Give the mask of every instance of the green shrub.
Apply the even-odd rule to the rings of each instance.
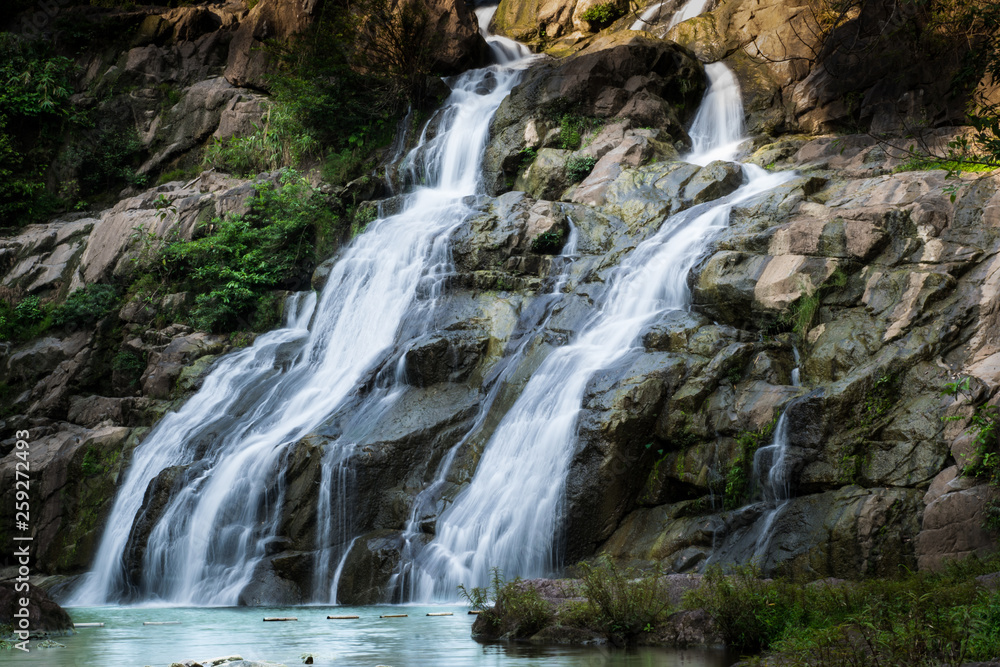
[[[767,648],[780,637],[788,624],[794,621],[799,613],[788,586],[784,583],[762,579],[758,568],[751,566],[738,567],[728,576],[719,566],[710,566],[706,571],[702,586],[686,595],[687,605],[703,607],[714,619],[727,645],[740,650],[756,652]]]
[[[0,107],[0,226],[28,224],[55,210],[54,198],[44,196],[46,172],[62,141],[61,132],[67,124],[81,125],[83,118],[70,104],[69,99],[73,92],[72,80],[77,66],[68,58],[53,55],[50,43],[41,40],[27,41],[10,32],[0,32]]]
[[[564,231],[560,229],[555,231],[547,232],[538,235],[532,242],[530,248],[531,252],[551,255],[558,254],[561,250],[564,244]]]
[[[39,335],[51,326],[52,320],[49,306],[43,305],[38,297],[33,295],[21,297],[19,292],[3,287],[0,296],[0,340],[19,342],[29,340]]]
[[[330,251],[342,232],[338,218],[330,211],[321,195],[298,173],[286,169],[275,188],[268,183],[259,185],[248,214],[212,219],[206,235],[191,241],[175,241],[162,248],[160,261],[167,269],[166,279],[173,283],[172,291],[193,291],[196,295],[190,319],[198,328],[219,332],[255,326],[269,326],[276,321],[272,290],[299,289],[308,283],[316,259]]]
[[[1000,559],[995,555],[983,560],[971,558],[959,563],[951,563],[940,573],[903,573],[899,578],[800,586],[780,579],[764,581],[755,567],[739,567],[727,576],[719,567],[709,568],[701,588],[686,595],[685,606],[703,608],[714,618],[728,645],[746,651],[770,650],[767,664],[815,667],[841,665],[952,665],[994,659],[1000,649],[1000,595],[980,589],[972,578],[1000,569]]]
[[[292,140],[281,131],[281,125],[277,123],[273,129],[270,122],[272,115],[277,116],[281,114],[281,106],[277,112],[274,106],[270,106],[266,112],[261,125],[254,124],[251,134],[240,136],[234,136],[221,140],[216,139],[206,147],[203,157],[204,165],[225,172],[243,176],[249,176],[274,170],[291,164],[291,148],[286,149],[286,145]]]
[[[101,319],[115,310],[119,303],[117,291],[114,286],[102,284],[92,284],[76,290],[67,298],[65,302],[54,309],[52,319],[54,326],[83,326],[91,324]]]
[[[592,156],[571,156],[566,163],[566,172],[567,178],[570,183],[576,183],[581,181],[588,176],[596,164],[597,160]]]
[[[85,453],[84,457],[81,463],[81,473],[87,477],[92,477],[102,472],[101,460],[98,451],[90,446]]]
[[[551,607],[534,588],[526,584],[519,577],[507,582],[498,568],[493,568],[490,586],[485,588],[474,587],[468,590],[464,585],[459,585],[459,592],[470,604],[473,608],[482,611],[481,616],[496,636],[507,638],[521,638],[528,637],[536,633],[550,622],[553,616]]]
[[[581,19],[601,29],[606,27],[625,14],[625,10],[615,3],[610,2],[596,5],[591,7],[581,14]]]
[[[641,634],[650,631],[671,612],[666,582],[658,566],[651,571],[644,572],[632,567],[620,567],[607,558],[601,558],[593,565],[582,563],[582,592],[594,609],[592,617],[598,624],[598,628],[612,638],[620,638],[625,645],[634,645]]]

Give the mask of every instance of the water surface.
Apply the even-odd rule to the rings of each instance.
[[[105,622],[104,628],[80,628],[75,635],[56,639],[66,648],[39,649],[33,639],[31,653],[5,652],[3,664],[54,667],[126,667],[139,666],[167,667],[173,662],[237,654],[248,660],[270,660],[293,666],[302,664],[302,654],[312,653],[315,665],[354,667],[384,665],[394,667],[520,667],[529,665],[615,667],[720,667],[731,664],[723,651],[645,648],[630,652],[601,647],[536,646],[517,643],[483,644],[470,639],[473,618],[464,606],[409,606],[248,608],[244,607],[202,608],[80,607],[67,609],[75,622]],[[262,622],[264,616],[291,616],[300,619],[294,622]],[[182,625],[142,626],[143,621],[181,621]],[[327,615],[360,615],[358,620],[326,620]],[[380,619],[380,614],[406,613],[408,618]],[[426,617],[426,612],[453,612],[454,616]]]

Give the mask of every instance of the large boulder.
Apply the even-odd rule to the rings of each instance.
[[[1,581],[0,586],[0,627],[7,626],[15,631],[21,628],[21,617],[14,617],[21,612],[21,599],[27,599],[27,625],[31,637],[73,634],[73,623],[67,612],[48,596],[47,592],[36,586],[30,585],[27,590],[21,590],[22,584],[14,581]]]

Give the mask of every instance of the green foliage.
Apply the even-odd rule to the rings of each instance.
[[[954,160],[947,160],[922,157],[915,156],[893,169],[893,173],[899,173],[909,171],[940,170],[945,170],[959,176],[962,172],[988,172],[992,171],[997,167],[986,165],[965,163]]]
[[[885,417],[898,400],[900,378],[895,374],[883,374],[866,390],[863,400],[858,407],[857,426],[868,431]]]
[[[593,611],[586,616],[603,632],[611,637],[620,638],[625,645],[634,645],[643,632],[648,632],[671,612],[666,581],[658,564],[653,570],[644,572],[632,567],[621,567],[605,557],[600,559],[594,564],[581,563],[582,579],[581,590]]]
[[[188,181],[199,175],[201,170],[197,167],[193,167],[185,168],[179,167],[177,168],[162,172],[156,181],[157,185],[161,185],[165,183],[176,181]]]
[[[90,446],[85,453],[84,457],[81,464],[81,473],[87,477],[92,477],[102,472],[101,459],[99,452]]]
[[[0,32],[0,225],[21,225],[39,219],[54,209],[55,205],[51,197],[45,197],[45,173],[60,143],[60,134],[66,125],[79,123],[83,120],[68,101],[73,91],[71,81],[76,67],[70,59],[52,54],[48,44],[41,41],[27,42],[11,32]]]
[[[751,478],[753,462],[756,451],[770,439],[777,423],[776,417],[772,421],[757,430],[743,430],[736,434],[737,453],[726,473],[723,501],[725,509],[734,509],[743,505],[748,501],[753,490],[753,486]]]
[[[580,147],[582,139],[582,133],[586,131],[586,121],[583,117],[565,114],[560,118],[560,131],[559,140],[561,148],[565,150],[575,150]]]
[[[609,2],[596,5],[591,7],[581,14],[580,18],[595,26],[600,29],[603,29],[625,14],[625,10],[618,4],[613,2]]]
[[[1000,595],[981,590],[972,580],[977,575],[997,571],[1000,561],[994,556],[982,561],[974,558],[958,563],[949,563],[941,573],[903,573],[899,578],[801,586],[782,579],[764,580],[756,567],[738,567],[726,575],[719,567],[709,567],[702,587],[685,597],[685,606],[703,608],[713,617],[729,646],[745,651],[771,650],[767,664],[822,666],[829,665],[927,665],[958,664],[995,658],[1000,641]]]
[[[43,305],[38,297],[33,295],[22,297],[18,291],[3,287],[0,291],[0,340],[18,342],[29,340],[39,335],[50,327],[52,322],[51,309],[48,305]]]
[[[762,579],[759,568],[752,566],[736,567],[731,574],[727,574],[718,566],[710,566],[706,571],[702,586],[698,589],[687,594],[685,601],[686,605],[704,608],[714,619],[727,645],[742,651],[756,652],[767,648],[780,638],[789,624],[797,620],[801,613],[790,587],[786,583]]]
[[[521,159],[518,167],[519,171],[524,171],[534,162],[537,157],[537,149],[532,147],[526,147],[521,149],[520,153]]]
[[[540,234],[532,241],[530,248],[531,252],[551,255],[558,254],[561,250],[564,244],[564,233],[562,229],[548,232]]]
[[[841,289],[846,286],[848,277],[844,271],[838,268],[817,288],[813,290],[803,289],[802,294],[791,304],[787,313],[781,318],[783,324],[790,326],[793,331],[803,338],[811,328],[817,312],[824,298],[828,295]]]
[[[582,181],[593,169],[597,161],[593,156],[572,156],[567,160],[566,167],[566,174],[569,182],[574,183]]]
[[[55,326],[84,326],[92,324],[114,311],[119,303],[117,291],[114,286],[102,284],[92,284],[76,290],[64,302],[53,310],[52,321]]]
[[[967,432],[974,436],[973,445],[974,450],[970,458],[959,462],[962,466],[962,474],[985,481],[995,490],[994,497],[1000,492],[1000,407],[987,403],[980,403],[974,406]],[[992,531],[1000,533],[1000,501],[995,497],[988,501],[985,510],[985,526]],[[964,395],[971,402],[973,398],[970,376],[957,381],[945,384],[942,394],[952,396]]]
[[[267,184],[259,185],[248,214],[211,220],[207,234],[195,240],[170,242],[161,252],[161,262],[167,269],[167,279],[197,294],[190,319],[198,328],[214,331],[227,331],[244,327],[248,321],[257,326],[265,326],[275,321],[273,298],[265,295],[272,290],[294,288],[306,284],[317,254],[323,254],[335,241],[339,221],[327,207],[321,195],[312,189],[307,180],[296,172],[288,170],[282,173],[277,188]]]
[[[310,29],[286,43],[270,42],[267,47],[277,66],[268,81],[274,98],[263,123],[247,136],[233,138],[208,146],[205,162],[232,173],[251,174],[315,160],[323,161],[324,178],[333,182],[346,183],[373,165],[374,150],[391,142],[396,123],[410,105],[417,107],[429,102],[427,84],[440,40],[421,4],[412,2],[400,8],[388,0],[362,0],[350,3],[335,2]]]
[[[226,172],[242,176],[252,176],[259,173],[271,171],[298,161],[292,159],[292,155],[300,157],[302,153],[301,144],[308,141],[308,135],[282,132],[283,125],[277,122],[273,128],[271,122],[272,118],[286,118],[287,111],[280,105],[270,105],[265,113],[261,124],[254,124],[251,134],[240,136],[233,136],[223,140],[216,140],[206,146],[203,158],[204,165]]]
[[[82,460],[80,468],[82,474],[86,477],[91,477],[108,473],[118,461],[120,454],[118,451],[112,451],[102,455],[100,451],[91,445],[86,451]]]
[[[524,583],[519,577],[507,582],[498,568],[493,568],[490,586],[486,588],[475,587],[468,589],[463,585],[458,586],[459,592],[470,604],[473,608],[482,611],[481,617],[489,624],[496,635],[508,638],[523,638],[533,635],[550,622],[553,615],[552,609],[533,587]]]

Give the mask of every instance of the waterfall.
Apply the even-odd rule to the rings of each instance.
[[[719,62],[704,66],[708,83],[703,102],[698,111],[689,132],[693,147],[692,155],[686,159],[694,164],[705,165],[714,160],[732,160],[737,153],[741,143],[746,140],[744,132],[744,112],[739,84],[733,72],[723,63]]]
[[[130,467],[117,494],[92,569],[71,596],[69,604],[86,605],[139,600],[186,604],[235,605],[276,535],[284,493],[282,471],[291,448],[351,399],[378,366],[393,366],[393,356],[419,333],[452,270],[448,236],[472,211],[462,199],[481,191],[480,166],[491,117],[518,80],[526,51],[486,34],[493,53],[501,63],[454,77],[434,139],[423,138],[412,154],[428,184],[407,195],[400,213],[375,220],[342,254],[318,299],[311,293],[291,298],[284,328],[260,336],[252,346],[224,357],[207,377],[201,390],[176,412],[166,415],[134,452]],[[351,431],[365,428],[399,394],[398,378],[390,377],[361,406],[339,440],[326,446],[323,456],[321,497],[318,501],[320,564],[329,566],[349,526],[338,492],[351,481],[343,466],[353,450]],[[172,475],[177,479],[159,515],[145,517],[144,499],[150,487]],[[146,519],[154,523],[145,542],[133,529]]]
[[[791,497],[791,472],[788,461],[789,438],[787,408],[779,418],[775,428],[771,444],[760,448],[755,452],[752,467],[752,479],[759,485],[762,499],[769,507],[761,520],[754,549],[754,556],[759,560],[763,557],[770,543],[773,525]]]
[[[789,176],[771,174],[749,164],[744,169],[746,184],[723,200],[688,210],[667,219],[653,236],[639,244],[612,274],[609,286],[599,306],[571,343],[552,352],[532,375],[519,398],[503,418],[485,448],[472,479],[438,520],[435,539],[418,555],[412,565],[413,589],[418,599],[453,597],[457,584],[482,586],[488,582],[491,568],[498,567],[509,576],[544,577],[561,565],[557,547],[561,516],[564,511],[564,484],[576,445],[577,421],[587,383],[597,371],[612,365],[633,349],[641,331],[665,312],[689,307],[687,276],[715,234],[726,226],[731,208],[786,181]],[[734,159],[742,134],[743,120],[739,85],[724,64],[708,66],[710,85],[691,130],[696,149],[686,160],[703,165],[715,159]]]
[[[709,0],[688,0],[682,6],[673,13],[667,27],[668,30],[682,22],[695,17],[703,13]],[[629,28],[634,31],[645,30],[659,21],[661,12],[666,2],[660,2],[649,6]]]
[[[435,504],[447,486],[447,476],[457,454],[484,425],[498,396],[518,369],[534,342],[534,335],[544,330],[562,299],[562,292],[567,283],[569,270],[577,252],[579,231],[569,218],[570,233],[560,255],[555,259],[563,264],[549,291],[533,301],[520,316],[506,352],[483,383],[486,394],[480,405],[475,419],[463,438],[453,446],[438,467],[434,481],[417,495],[402,537],[404,543],[399,566],[388,584],[389,597],[392,601],[401,602],[419,597],[418,585],[421,579],[414,576],[414,560],[419,550],[418,538],[422,532],[421,523],[429,516],[433,516]]]

